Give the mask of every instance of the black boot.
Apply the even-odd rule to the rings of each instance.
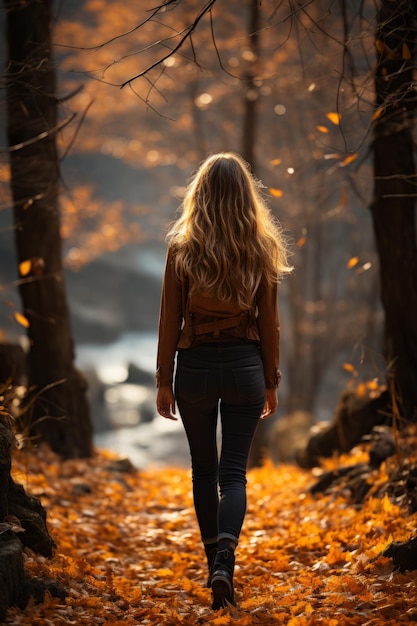
[[[218,549],[218,545],[216,541],[216,543],[204,544],[204,547],[207,559],[208,569],[209,575],[208,573],[207,586],[209,589],[211,586],[211,579],[212,577],[214,564]]]
[[[228,603],[235,604],[234,599],[233,577],[235,560],[234,550],[231,546],[221,549],[223,546],[220,546],[214,563],[211,583],[213,598],[212,609],[216,610],[223,607],[227,607]]]

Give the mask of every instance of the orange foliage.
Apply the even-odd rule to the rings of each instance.
[[[347,268],[350,269],[356,266],[359,262],[359,258],[355,256],[355,257],[350,258],[346,265]]]
[[[27,551],[26,568],[31,575],[53,577],[68,589],[66,602],[48,597],[42,606],[31,605],[23,611],[14,608],[9,611],[7,624],[135,625],[270,624],[293,626],[378,624],[380,620],[397,625],[409,623],[416,615],[413,599],[417,573],[393,573],[390,559],[379,556],[391,540],[406,540],[415,529],[416,515],[408,517],[388,500],[369,499],[360,510],[337,493],[313,498],[307,490],[314,481],[313,473],[290,466],[273,467],[270,463],[248,473],[248,511],[237,555],[236,582],[237,606],[213,613],[210,608],[210,591],[204,587],[206,567],[192,504],[190,471],[177,468],[151,468],[126,474],[115,471],[111,453],[99,453],[89,460],[61,461],[43,448],[36,453],[16,452],[13,473],[31,493],[40,497],[48,512],[49,527],[58,546],[54,559],[48,561]],[[364,451],[357,451],[356,459],[351,454],[348,463],[361,459]],[[336,461],[326,460],[328,467]]]
[[[326,116],[333,124],[337,126],[339,125],[341,120],[341,116],[339,113],[335,112],[330,112],[326,114]]]
[[[29,320],[22,314],[17,311],[15,311],[13,315],[14,315],[15,320],[22,326],[26,328],[28,328],[30,325]]]
[[[340,165],[343,166],[344,166],[348,165],[354,161],[358,158],[358,154],[356,153],[348,155]]]
[[[105,202],[95,197],[92,186],[84,185],[76,188],[69,196],[65,195],[61,196],[61,235],[70,247],[66,255],[65,264],[75,271],[98,257],[104,252],[112,252],[126,245],[143,241],[145,235],[142,231],[139,221],[130,223],[127,227],[126,215],[143,217],[150,212],[148,208],[141,204],[127,206],[123,201]],[[94,224],[93,228],[85,228],[84,222]]]

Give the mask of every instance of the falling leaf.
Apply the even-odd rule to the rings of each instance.
[[[375,121],[376,120],[381,116],[384,111],[384,107],[378,107],[374,112],[371,118],[371,121]]]
[[[278,198],[282,197],[283,193],[284,192],[280,189],[276,188],[269,188],[269,191],[272,196]]]
[[[345,362],[342,366],[343,369],[348,372],[352,372],[356,371],[356,368],[350,363]]]
[[[326,114],[326,117],[335,125],[339,125],[341,120],[341,116],[339,113],[335,112],[330,112]]]
[[[300,248],[302,248],[305,244],[307,240],[307,239],[304,235],[297,240],[296,245]]]
[[[393,50],[386,44],[379,39],[375,40],[375,45],[378,52],[381,56],[385,56],[388,59],[397,59],[399,56],[398,52],[397,52]]]
[[[353,153],[355,154],[348,155],[340,165],[343,166],[344,166],[348,165],[354,161],[358,158],[358,154],[357,153]]]
[[[20,313],[16,311],[14,312],[14,316],[17,322],[22,326],[26,328],[28,328],[30,325],[28,320],[25,316]]]
[[[359,257],[355,256],[350,258],[346,265],[347,269],[350,269],[356,266],[359,262]]]
[[[378,39],[376,39],[375,44],[375,46],[379,54],[382,54],[384,50],[384,45],[382,41]]]
[[[324,133],[324,134],[329,132],[328,128],[322,125],[319,125],[315,127],[319,132]]]
[[[366,385],[362,382],[358,384],[357,391],[357,397],[362,398],[366,396]]]
[[[275,165],[280,165],[282,163],[282,159],[278,158],[277,158],[273,160],[272,159],[271,164],[277,166]]]
[[[19,264],[19,271],[21,276],[25,276],[28,275],[31,270],[32,264],[31,260],[27,260],[22,262]]]
[[[412,58],[411,52],[407,44],[403,42],[402,47],[402,58],[405,60],[411,60]]]

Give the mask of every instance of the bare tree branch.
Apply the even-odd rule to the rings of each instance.
[[[40,141],[55,134],[66,126],[71,123],[76,116],[75,112],[69,116],[64,120],[56,125],[54,128],[50,129],[39,134],[32,138],[9,147],[0,147],[0,154],[6,153],[15,152]]]
[[[144,70],[121,84],[119,88],[122,88],[148,73],[178,51],[182,47],[186,40],[190,37],[192,32],[196,29],[199,23],[206,13],[209,12],[216,2],[218,0],[209,0],[192,23],[180,32],[185,33],[182,37],[179,42],[171,51],[149,66]]]
[[[166,9],[168,6],[177,4],[179,0],[166,0],[162,4],[150,10],[152,12],[148,17],[131,29],[125,32],[115,36],[111,38],[100,44],[94,46],[88,47],[84,47],[74,46],[57,43],[56,42],[52,45],[59,47],[70,49],[81,49],[87,51],[92,51],[100,49],[108,45],[117,40],[130,35],[135,32],[141,28],[147,23],[153,20],[153,19],[162,9]]]

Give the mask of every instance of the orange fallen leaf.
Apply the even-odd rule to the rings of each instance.
[[[14,317],[17,322],[22,326],[26,328],[28,328],[30,325],[29,320],[22,314],[16,311],[14,313]]]
[[[41,498],[47,510],[47,522],[58,547],[50,561],[29,551],[25,555],[25,567],[29,576],[57,580],[69,591],[65,601],[48,596],[43,604],[31,604],[24,610],[14,607],[9,610],[6,623],[27,626],[34,624],[73,624],[88,626],[94,624],[135,626],[145,622],[154,626],[228,624],[267,626],[273,623],[300,626],[342,624],[348,615],[352,626],[374,622],[381,610],[395,626],[409,625],[417,572],[402,574],[393,571],[392,560],[380,555],[391,541],[402,541],[415,531],[417,514],[409,515],[387,497],[382,500],[371,496],[360,505],[352,506],[349,496],[335,493],[313,497],[309,491],[316,479],[316,473],[290,464],[273,465],[270,461],[248,471],[247,496],[247,513],[236,554],[236,606],[213,612],[211,608],[211,591],[205,587],[207,566],[193,507],[191,471],[188,467],[150,467],[125,473],[114,470],[115,455],[107,451],[96,452],[91,459],[63,460],[42,445],[35,450],[14,450],[13,477],[33,495]],[[347,454],[323,460],[322,468],[335,472],[344,465],[353,466],[367,458],[366,446],[359,446]],[[372,471],[377,486],[387,475],[387,464]],[[352,363],[344,363],[346,371],[356,371]],[[417,460],[417,445],[412,445],[413,459]]]

